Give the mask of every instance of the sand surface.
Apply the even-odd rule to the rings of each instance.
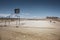
[[[48,21],[21,21],[21,23],[17,28],[15,24],[13,25],[11,24],[15,22],[13,22],[9,25],[5,26],[7,27],[3,26],[0,26],[0,40],[60,40],[60,22],[52,23],[51,23]]]

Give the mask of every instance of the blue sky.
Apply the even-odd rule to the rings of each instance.
[[[15,15],[14,14],[14,9],[16,8],[20,8],[20,14],[17,15],[20,15],[22,17],[29,17],[27,18],[34,17],[40,17],[38,18],[42,17],[51,16],[55,16],[60,17],[60,0],[0,0],[0,16],[7,16],[11,14]]]

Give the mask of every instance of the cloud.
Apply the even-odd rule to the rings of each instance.
[[[25,13],[26,16],[27,14],[27,16],[31,14],[29,13]]]
[[[21,15],[27,16],[31,14],[29,13],[22,13]]]
[[[22,13],[21,12],[20,17],[26,18],[30,16],[30,13]]]
[[[1,12],[0,17],[5,17],[11,15],[9,14],[2,14]]]
[[[38,16],[33,16],[35,18]]]
[[[37,18],[38,19],[42,17],[38,16],[33,16],[33,18]]]

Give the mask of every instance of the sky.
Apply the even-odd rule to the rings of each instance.
[[[60,0],[0,0],[0,16],[4,16],[15,15],[14,10],[15,8],[19,8],[20,9],[20,13],[17,15],[24,18],[43,18],[47,16],[55,16],[60,17]]]

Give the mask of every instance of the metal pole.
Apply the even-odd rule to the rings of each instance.
[[[10,24],[10,16],[9,18],[9,26]]]
[[[18,24],[18,20],[17,22],[18,18],[17,17],[16,22],[16,26],[18,29],[18,25],[17,27]]]
[[[19,23],[20,26],[20,16],[18,16],[19,18],[18,17]]]
[[[5,28],[6,26],[6,18],[5,20]]]

